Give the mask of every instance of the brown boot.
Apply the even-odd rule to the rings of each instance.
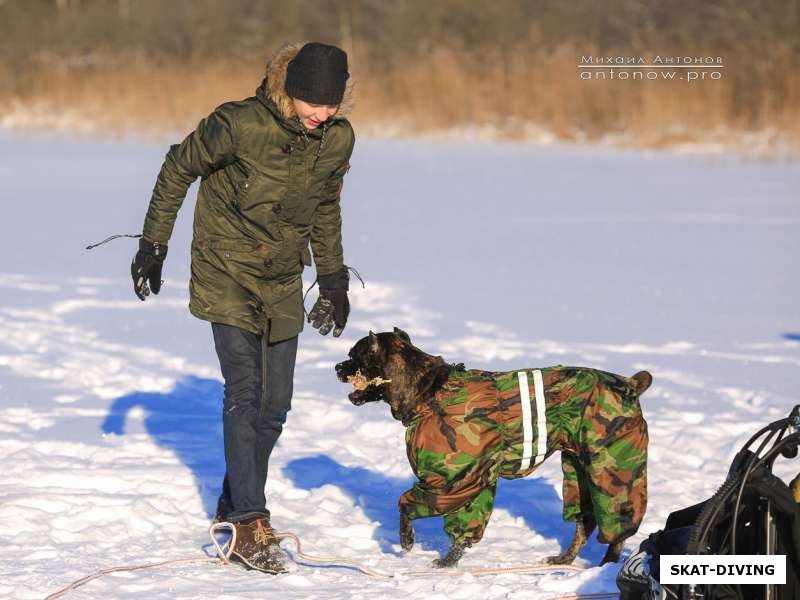
[[[241,563],[247,568],[254,569],[268,573],[275,574],[286,572],[285,557],[279,546],[279,541],[270,525],[269,518],[259,517],[239,522],[234,524],[236,532],[236,540],[230,556],[231,560]]]

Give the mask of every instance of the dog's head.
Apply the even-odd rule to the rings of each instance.
[[[352,383],[355,389],[347,396],[354,405],[361,405],[368,402],[385,401],[390,405],[393,417],[403,422],[408,423],[418,403],[428,398],[446,381],[450,368],[441,357],[428,355],[413,345],[407,333],[395,327],[392,332],[374,333],[370,331],[368,335],[357,342],[349,352],[349,359],[336,365],[336,374],[340,381]]]

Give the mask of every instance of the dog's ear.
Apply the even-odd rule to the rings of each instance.
[[[418,387],[418,391],[420,395],[425,396],[435,394],[446,382],[449,376],[450,370],[450,366],[441,359],[441,357],[437,357],[441,363],[436,367],[430,368],[424,376],[420,380]]]
[[[380,345],[377,337],[370,329],[369,334],[369,349],[370,353],[377,354],[380,350]]]
[[[406,332],[401,329],[397,327],[394,327],[394,333],[405,340],[406,342],[410,344],[411,342],[410,337]]]

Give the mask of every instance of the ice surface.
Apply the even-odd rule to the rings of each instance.
[[[649,513],[629,549],[662,525],[669,511],[707,498],[721,481],[732,455],[758,426],[785,415],[798,400],[800,341],[797,261],[800,249],[800,169],[796,163],[757,162],[730,156],[686,156],[499,143],[372,141],[358,143],[343,194],[345,257],[367,280],[366,290],[353,282],[351,319],[342,339],[323,338],[310,328],[301,337],[293,412],[271,462],[268,497],[275,527],[299,534],[307,553],[346,558],[382,572],[423,571],[448,545],[438,520],[417,523],[418,544],[408,556],[399,549],[395,502],[411,481],[400,425],[391,419],[386,406],[351,406],[331,367],[365,331],[401,326],[422,348],[468,366],[501,369],[573,363],[626,373],[649,368],[656,381],[643,400],[651,436]],[[99,569],[209,553],[206,531],[222,474],[220,410],[221,382],[208,324],[190,317],[186,308],[193,192],[181,212],[165,268],[163,293],[142,304],[133,296],[128,271],[136,242],[124,239],[88,252],[83,247],[115,233],[138,233],[166,146],[122,141],[96,142],[0,135],[0,192],[4,214],[0,226],[0,525],[4,533],[0,598],[39,598]],[[594,568],[605,548],[592,541],[579,557],[585,572],[373,580],[352,570],[302,566],[279,578],[210,563],[108,575],[73,592],[75,598],[362,598],[546,598],[570,592],[614,591],[615,567]],[[483,541],[464,556],[463,570],[540,562],[568,541],[572,529],[561,521],[559,461],[551,460],[531,478],[500,484],[496,510]]]

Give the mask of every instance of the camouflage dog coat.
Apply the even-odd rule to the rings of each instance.
[[[448,380],[429,402],[420,404],[406,432],[407,456],[419,481],[399,499],[400,509],[412,519],[444,515],[444,528],[454,544],[471,544],[480,541],[492,511],[498,477],[510,479],[528,476],[553,452],[562,451],[564,519],[571,522],[586,514],[593,514],[599,528],[598,541],[609,544],[635,533],[646,511],[647,428],[640,407],[633,379],[593,369],[560,366],[535,370],[493,373],[479,370],[451,371]]]

